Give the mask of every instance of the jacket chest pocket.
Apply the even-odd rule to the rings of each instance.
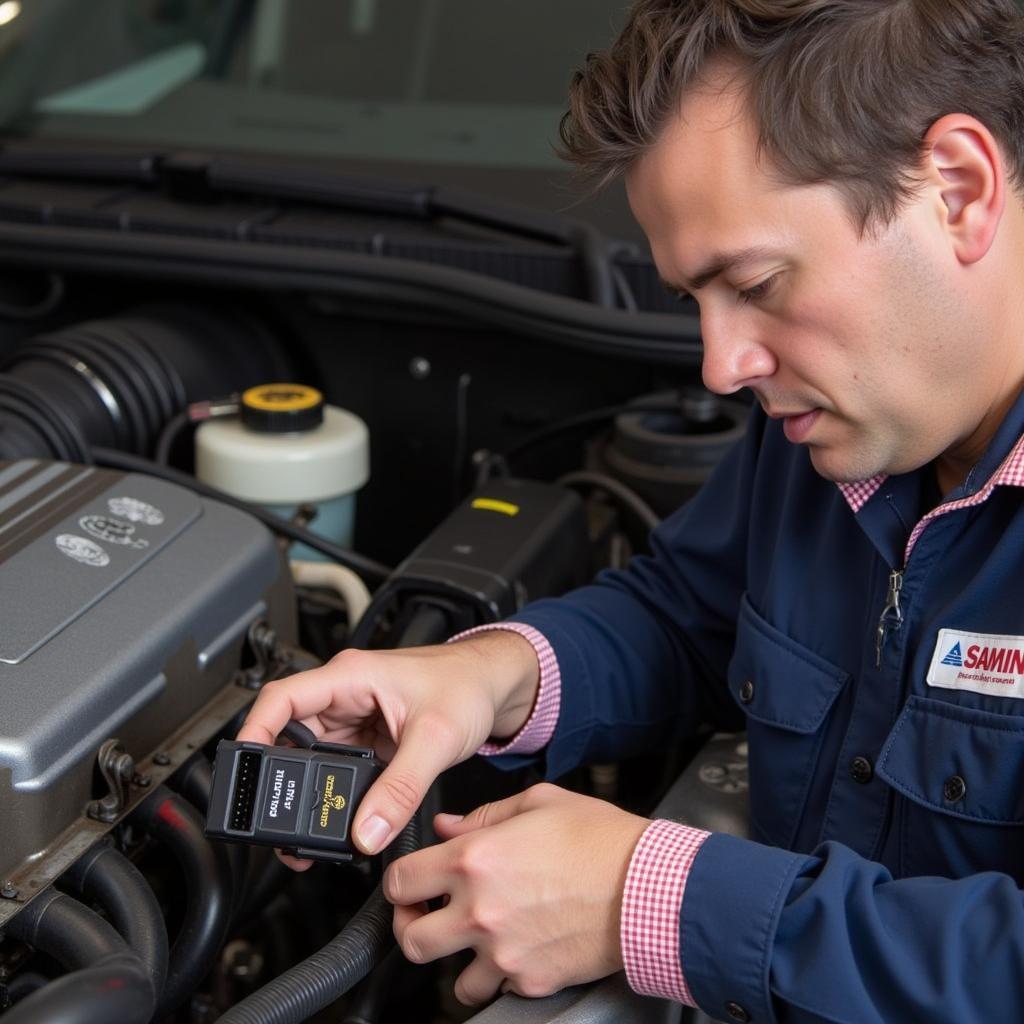
[[[773,845],[791,848],[803,814],[821,750],[825,720],[836,698],[850,678],[848,674],[786,636],[759,615],[745,596],[738,621],[735,652],[727,674],[731,693],[747,717],[750,765],[751,837]]]
[[[1020,880],[1024,875],[1024,716],[997,714],[913,695],[905,705],[878,759],[877,775],[905,798],[898,810],[900,874],[957,877],[983,870],[1003,871]]]

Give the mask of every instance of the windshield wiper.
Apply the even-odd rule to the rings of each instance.
[[[496,231],[506,236],[565,247],[575,252],[583,267],[589,301],[613,309],[622,290],[615,261],[619,255],[637,255],[633,244],[610,240],[588,222],[516,206],[447,187],[354,179],[301,163],[271,165],[238,158],[188,152],[164,152],[134,148],[68,146],[27,141],[9,141],[0,149],[0,174],[134,184],[162,188],[175,198],[208,201],[235,195],[262,200],[292,201],[425,222],[447,219]]]

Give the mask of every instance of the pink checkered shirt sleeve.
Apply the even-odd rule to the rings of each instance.
[[[462,632],[451,638],[448,642],[454,642],[486,631],[501,630],[516,632],[529,641],[537,655],[540,673],[539,688],[531,714],[517,734],[504,743],[486,743],[476,752],[486,756],[502,754],[531,754],[542,750],[550,740],[557,724],[560,707],[561,681],[556,655],[548,640],[536,629],[525,624],[512,622],[502,622],[482,626]]]
[[[682,971],[680,940],[680,918],[687,879],[694,861],[704,841],[711,833],[660,818],[652,822],[642,835],[634,850],[628,870],[622,901],[620,940],[627,980],[634,991],[640,994],[671,999],[688,1006],[696,1006]]]

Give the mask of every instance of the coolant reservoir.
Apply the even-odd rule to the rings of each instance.
[[[287,518],[302,504],[314,505],[317,513],[309,528],[342,546],[351,547],[355,522],[355,493],[369,478],[369,435],[365,423],[350,411],[324,404],[322,393],[311,387],[284,382],[254,386],[242,394],[238,418],[211,419],[201,424],[196,432],[196,473],[199,479],[236,497],[262,505]],[[322,556],[301,545],[295,545],[290,553],[293,558],[322,560]]]

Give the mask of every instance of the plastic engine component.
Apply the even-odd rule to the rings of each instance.
[[[26,862],[50,855],[84,817],[89,801],[96,798],[97,755],[102,743],[115,737],[136,761],[151,754],[233,680],[250,624],[265,618],[284,642],[295,636],[292,591],[274,538],[261,524],[242,513],[156,479],[58,462],[29,459],[0,463],[0,603],[4,609],[4,628],[0,633],[0,800],[6,825],[0,847],[0,878],[8,878]]]

